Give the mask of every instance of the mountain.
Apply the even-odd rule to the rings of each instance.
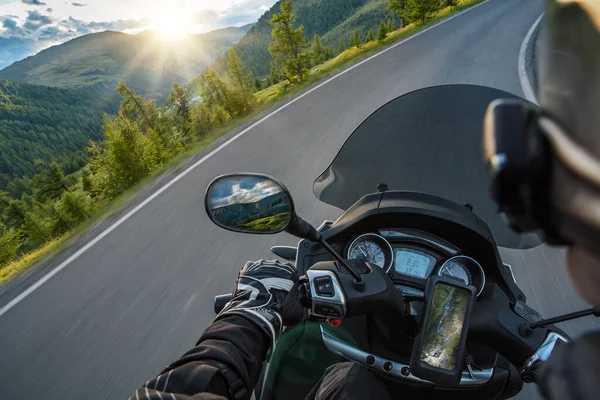
[[[0,71],[0,78],[39,85],[67,88],[75,88],[88,87],[113,90],[122,79],[132,88],[144,96],[162,98],[169,92],[173,82],[185,82],[195,76],[215,59],[240,40],[243,35],[250,29],[251,25],[237,28],[226,28],[199,35],[186,35],[176,40],[167,40],[155,32],[147,31],[134,35],[109,31],[84,35],[63,44],[48,48],[35,55],[15,63]]]
[[[341,37],[347,42],[354,29],[359,29],[363,36],[369,28],[376,31],[380,21],[385,20],[391,16],[386,10],[387,0],[293,0],[294,11],[297,15],[296,26],[303,25],[305,34],[311,41],[315,33],[325,38],[323,43],[336,47]],[[272,39],[271,34],[272,27],[268,21],[280,10],[281,1],[279,1],[261,17],[258,21],[234,47],[238,54],[249,70],[253,72],[255,76],[263,77],[269,74],[271,57],[268,51],[268,46]]]
[[[89,139],[98,140],[103,137],[102,126],[103,113],[117,113],[120,99],[116,92],[100,94],[94,91],[77,89],[62,89],[18,83],[0,79],[0,155],[0,191],[4,188],[8,180],[35,173],[34,161],[38,159],[46,160],[67,161],[74,153],[86,148]],[[83,164],[74,166],[73,170],[80,168]]]

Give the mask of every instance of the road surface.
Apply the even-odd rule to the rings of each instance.
[[[226,147],[184,177],[0,317],[0,397],[8,399],[84,399],[124,398],[190,346],[213,318],[212,299],[217,294],[230,291],[239,268],[245,260],[271,256],[267,250],[274,244],[293,245],[297,240],[285,234],[277,236],[246,236],[217,229],[206,217],[203,203],[204,189],[215,175],[237,171],[258,171],[276,176],[286,184],[293,194],[298,212],[314,224],[337,217],[341,211],[317,202],[312,193],[312,181],[330,162],[350,132],[375,109],[399,95],[427,86],[450,83],[468,83],[486,85],[522,95],[517,68],[519,49],[525,35],[542,11],[542,0],[491,0],[486,3],[403,44],[331,81],[266,120]],[[519,254],[504,252],[531,304],[548,316],[582,307],[565,278],[561,253],[554,250],[537,249]],[[565,325],[570,334],[595,327],[589,319]],[[3,306],[16,291],[4,289]]]

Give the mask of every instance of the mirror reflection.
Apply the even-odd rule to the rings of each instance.
[[[209,188],[206,195],[206,206],[208,214],[212,221],[224,228],[240,232],[253,233],[277,233],[285,229],[291,221],[293,210],[292,202],[289,194],[281,185],[269,178],[261,175],[228,175],[216,179]]]

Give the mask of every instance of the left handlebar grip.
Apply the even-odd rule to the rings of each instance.
[[[214,310],[216,314],[219,314],[223,309],[228,302],[232,300],[233,296],[232,294],[222,294],[224,295],[219,295],[215,296],[214,301]]]

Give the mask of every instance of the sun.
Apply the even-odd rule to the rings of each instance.
[[[151,19],[151,29],[161,33],[165,39],[173,39],[179,38],[185,34],[190,32],[192,28],[190,13],[183,9],[174,9],[167,7],[157,11]]]

